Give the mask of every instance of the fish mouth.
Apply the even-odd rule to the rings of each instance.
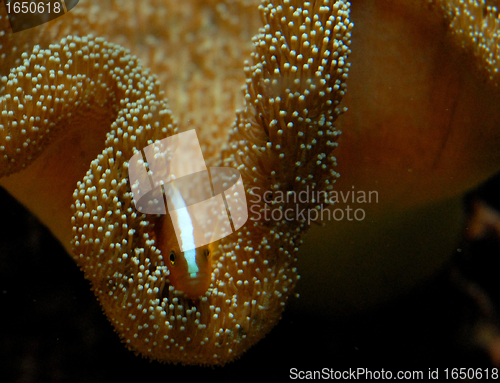
[[[182,277],[178,281],[178,285],[177,289],[183,292],[191,299],[195,299],[199,298],[205,294],[208,289],[210,285],[211,281],[210,275],[203,273],[192,273]]]

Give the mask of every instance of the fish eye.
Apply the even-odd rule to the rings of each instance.
[[[207,248],[204,252],[205,257],[208,258],[210,255],[210,250],[208,249]]]
[[[176,254],[174,250],[171,250],[169,255],[169,259],[172,265],[175,265],[176,259]]]

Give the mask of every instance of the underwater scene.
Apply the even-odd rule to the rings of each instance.
[[[124,379],[215,379],[219,381],[362,380],[500,380],[500,3],[496,0],[139,0],[6,0],[0,3],[0,188],[3,222],[0,234],[0,294],[3,324],[0,334],[0,382],[106,382]]]

